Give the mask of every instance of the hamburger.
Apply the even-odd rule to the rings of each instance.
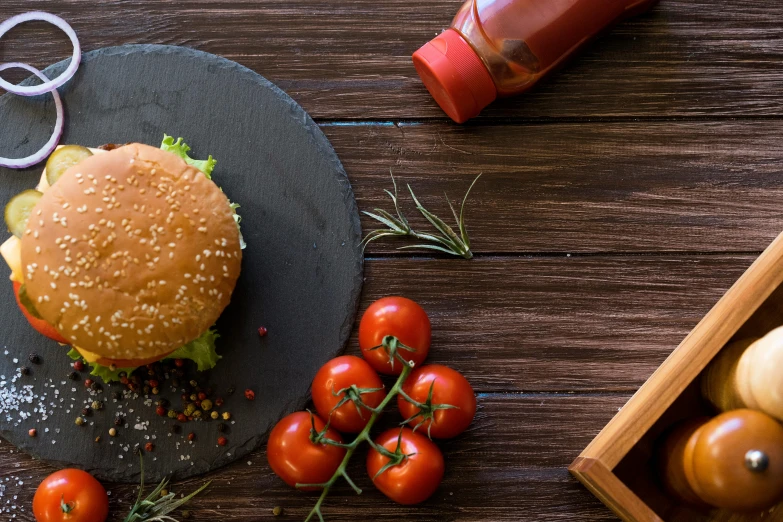
[[[243,243],[236,208],[210,178],[216,160],[194,160],[188,156],[189,146],[166,135],[160,148],[137,143],[93,149],[70,145],[58,148],[49,159],[37,189],[25,191],[11,199],[4,211],[8,228],[14,235],[0,247],[0,252],[10,268],[18,304],[33,328],[71,348],[70,357],[85,359],[104,380],[115,380],[120,372],[167,358],[192,358],[200,370],[211,368],[218,360],[214,342],[218,335],[212,327],[229,302],[240,272]]]

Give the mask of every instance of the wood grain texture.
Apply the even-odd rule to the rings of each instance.
[[[476,253],[708,251],[761,252],[775,237],[783,225],[779,206],[783,198],[783,142],[783,121],[748,122],[630,122],[626,123],[459,126],[450,124],[328,125],[321,126],[340,156],[352,181],[360,209],[393,208],[383,189],[391,189],[390,169],[398,179],[404,208],[413,225],[426,226],[413,205],[404,183],[410,183],[423,204],[444,218],[450,216],[443,191],[458,202],[477,173],[484,173],[470,196],[466,218]],[[370,253],[393,252],[400,242],[389,240],[370,245]],[[366,232],[376,226],[366,216],[362,225]]]
[[[557,391],[580,390],[635,391],[711,308],[754,259],[750,256],[601,257],[557,258],[480,258],[467,263],[463,260],[435,260],[371,259],[366,265],[366,281],[360,313],[376,298],[397,293],[419,301],[430,315],[433,326],[433,343],[429,361],[450,365],[464,372],[478,391]],[[355,334],[347,352],[358,353]]]
[[[371,510],[373,520],[388,522],[401,520],[421,522],[511,520],[613,520],[612,515],[592,495],[569,476],[566,467],[573,457],[573,448],[584,446],[624,403],[629,395],[481,394],[478,401],[479,409],[473,426],[459,438],[440,444],[446,458],[447,469],[444,481],[432,499],[419,506],[407,507],[393,504],[372,486],[363,464],[364,449],[348,471],[365,493],[358,497],[343,483],[327,502],[324,513],[329,521],[365,520]],[[303,520],[315,500],[315,496],[292,491],[269,470],[264,452],[259,451],[223,470],[178,484],[172,491],[185,493],[194,489],[206,480],[213,481],[207,493],[192,502],[193,520],[213,521]],[[22,507],[30,506],[34,486],[52,469],[16,453],[10,444],[3,442],[0,446],[0,462],[17,462],[18,467],[4,466],[0,472],[0,481],[9,478],[3,498],[19,495],[15,502]],[[112,513],[126,513],[135,492],[134,485],[107,485],[111,491]],[[272,517],[273,506],[283,506],[284,517]],[[390,427],[397,418],[395,413],[383,420]],[[21,513],[17,520],[32,521],[30,513]],[[110,521],[121,520],[116,514]],[[20,478],[25,484],[16,485]]]
[[[4,0],[1,17],[35,9],[54,11],[72,22],[86,50],[126,43],[154,43],[184,45],[226,56],[261,73],[287,91],[316,119],[410,119],[443,118],[443,114],[431,99],[413,70],[410,55],[421,45],[448,26],[462,0],[434,0],[429,2],[358,0],[336,2],[329,0],[236,0],[231,2],[204,0],[182,2],[151,0],[94,2],[51,0]],[[717,6],[710,0],[666,0],[647,14],[626,23],[598,41],[559,74],[528,95],[494,104],[483,118],[583,118],[783,115],[783,72],[778,65],[783,57],[783,5],[769,0],[754,0]],[[56,29],[15,30],[6,43],[0,43],[0,61],[29,60],[43,67],[68,55],[66,39],[50,40]]]

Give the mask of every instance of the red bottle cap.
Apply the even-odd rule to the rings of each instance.
[[[485,65],[467,41],[456,30],[448,29],[413,53],[413,63],[426,88],[448,116],[458,123],[462,123],[479,114],[483,108],[496,99],[497,91],[493,81]]]

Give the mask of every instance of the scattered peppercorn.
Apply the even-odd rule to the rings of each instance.
[[[251,389],[246,389],[244,393],[246,399],[250,400],[254,400],[255,398],[255,392]]]
[[[196,408],[194,404],[188,404],[185,408],[183,413],[187,416],[190,416],[194,412]]]
[[[232,386],[228,388],[227,393],[228,395],[232,395],[235,391],[235,387],[233,386]]]
[[[93,380],[88,378],[84,381],[84,385],[86,388],[90,388],[93,383]]]
[[[187,440],[190,441],[194,441],[196,437],[194,432],[190,432],[187,436]]]
[[[189,396],[189,400],[193,401],[197,401],[198,399],[198,395],[196,394],[192,394]]]
[[[37,430],[34,428],[33,428],[28,431],[28,435],[31,437],[36,437],[37,435]]]
[[[189,519],[191,518],[191,514],[189,511],[185,510],[181,512],[181,517],[184,519]]]
[[[80,360],[78,360],[73,363],[73,367],[76,371],[80,372],[84,370],[84,363]]]
[[[231,418],[231,414],[228,412],[223,412],[221,416],[223,420],[230,420]]]
[[[214,401],[214,405],[217,407],[222,407],[224,403],[224,401],[222,398],[218,398]]]
[[[166,489],[162,489],[160,492],[160,496],[163,497],[167,496],[169,493],[170,492]]]
[[[123,416],[119,416],[115,418],[114,423],[116,426],[120,426],[124,425],[124,418]]]
[[[177,419],[179,422],[183,422],[183,423],[187,421],[187,416],[183,413],[181,413],[177,415]]]
[[[25,366],[24,366],[20,368],[20,373],[23,375],[29,375],[30,373],[30,368]]]
[[[219,418],[219,413],[215,410],[214,410],[210,413],[210,417],[215,420]]]
[[[151,389],[151,393],[154,395],[158,395],[160,392],[159,388],[158,387],[154,387]]]
[[[154,449],[154,444],[150,442],[147,442],[144,447],[145,451],[148,452],[152,452]]]
[[[193,388],[198,387],[198,382],[195,380],[190,380],[189,382],[190,386],[195,387]]]
[[[114,429],[113,427],[109,429],[109,434],[111,437],[115,437],[117,435],[117,431],[115,427]]]
[[[146,395],[150,393],[151,391],[151,390],[150,386],[146,385],[144,386],[143,387],[143,393]]]
[[[164,398],[160,398],[157,402],[156,405],[159,406],[168,407],[170,404],[168,400]]]
[[[82,417],[77,417],[74,422],[77,426],[81,426],[85,423],[85,419]]]
[[[227,428],[226,424],[220,423],[217,428],[219,432],[225,432]]]
[[[79,379],[79,375],[78,372],[74,371],[73,371],[68,376],[70,380],[74,380],[74,381]]]
[[[149,386],[153,388],[157,388],[159,385],[159,381],[158,381],[155,379],[150,379],[148,382]],[[154,376],[154,371],[153,374]]]
[[[202,410],[207,411],[211,410],[213,405],[212,406],[212,401],[208,399],[205,399],[201,401],[201,406]]]
[[[184,361],[181,359],[176,359],[175,358],[174,363],[176,367],[180,368],[184,365]]]
[[[199,410],[195,410],[192,414],[193,418],[199,419],[202,415],[202,412]]]
[[[41,360],[39,355],[35,353],[31,353],[28,358],[31,363],[34,364],[40,364]]]
[[[101,385],[96,382],[92,382],[89,387],[91,390],[95,391],[99,391],[102,389]]]
[[[162,406],[157,406],[156,409],[156,414],[160,416],[166,416],[167,414],[166,408],[165,408]]]
[[[263,327],[259,327],[258,332],[260,337],[264,337],[266,336],[268,332],[267,328]]]
[[[279,516],[281,515],[283,511],[281,507],[279,506],[275,506],[272,511],[273,516]]]
[[[101,401],[100,401],[97,400],[92,402],[91,407],[94,410],[101,410],[103,407],[103,405]]]
[[[98,436],[93,440],[97,443],[99,443],[101,440],[101,436]]]
[[[228,442],[227,438],[223,436],[222,436],[217,439],[218,446],[226,446]]]
[[[90,416],[92,412],[92,411],[90,408],[84,407],[81,412],[83,416]]]
[[[175,410],[171,409],[172,410],[168,410],[167,414],[168,418],[175,419],[177,418],[178,414]]]

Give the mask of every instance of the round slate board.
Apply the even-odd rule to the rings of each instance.
[[[14,303],[11,283],[0,283],[0,345],[0,428],[2,436],[23,450],[60,466],[78,466],[105,480],[138,481],[139,460],[133,453],[134,444],[155,443],[156,449],[145,456],[145,473],[149,482],[170,475],[181,478],[210,471],[249,453],[263,442],[268,431],[282,415],[304,407],[311,379],[320,366],[341,351],[351,332],[363,279],[360,221],[349,181],[331,145],[305,111],[283,92],[253,71],[220,57],[180,47],[132,45],[87,52],[77,75],[61,89],[66,112],[66,128],[62,142],[94,146],[135,141],[158,145],[164,133],[184,137],[199,159],[211,154],[219,161],[212,177],[233,202],[241,204],[242,230],[246,243],[241,276],[230,305],[218,322],[220,362],[214,370],[198,377],[226,399],[223,410],[232,412],[234,422],[228,422],[228,446],[217,446],[218,421],[187,422],[179,435],[171,433],[172,420],[155,416],[153,401],[141,397],[114,401],[111,386],[92,396],[82,383],[66,379],[72,369],[65,349],[32,331]],[[47,138],[55,119],[51,94],[29,99],[6,94],[0,100],[0,155],[17,158],[34,152]],[[21,171],[0,168],[0,200],[4,205],[11,196],[36,184],[43,165]],[[80,428],[73,423],[82,408],[97,397],[107,405]],[[113,439],[107,434],[118,412],[125,414],[127,423]],[[179,392],[167,386],[162,394],[179,406]],[[44,71],[51,79],[68,65],[63,61]],[[37,351],[44,363],[32,366],[26,358]],[[254,402],[243,398],[246,387],[257,392]],[[32,375],[19,377],[18,367],[31,366]],[[261,339],[256,329],[267,326],[269,335]],[[185,433],[196,432],[196,442],[187,442]],[[30,438],[27,430],[37,427],[38,437]],[[237,393],[225,396],[230,385]]]

